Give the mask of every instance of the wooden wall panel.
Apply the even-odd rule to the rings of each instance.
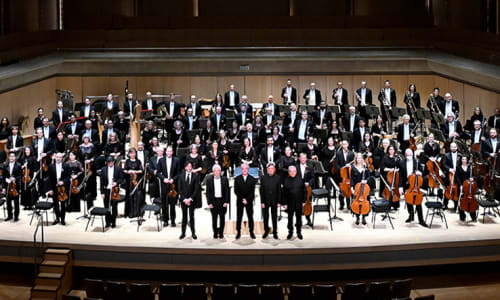
[[[182,96],[176,100],[179,102],[188,103],[189,99],[191,95],[191,82],[190,77],[186,76],[170,76],[165,78],[165,90],[167,94],[172,92],[176,94],[180,94]]]
[[[191,95],[194,95],[199,98],[215,98],[217,91],[217,77],[213,76],[195,76],[191,78]]]
[[[321,91],[322,98],[327,100],[330,95],[331,97],[331,91],[328,91],[327,86],[327,76],[316,75],[310,76],[312,75],[307,75],[305,76],[299,76],[298,95],[298,102],[299,104],[303,104],[305,103],[303,98],[302,97],[304,94],[305,90],[309,88],[311,82],[315,82],[316,84],[316,89]]]
[[[433,76],[425,75],[409,75],[408,78],[408,82],[407,87],[411,84],[415,84],[417,90],[420,94],[421,100],[421,105],[424,106],[426,105],[429,94],[432,92],[435,86],[435,82]]]
[[[84,100],[83,97],[82,81],[82,77],[78,76],[65,76],[63,77],[56,77],[56,85],[57,89],[60,89],[67,90],[71,91],[74,97],[74,103],[78,103]]]
[[[382,87],[381,82],[381,76],[377,75],[353,75],[353,89],[352,93],[354,93],[361,85],[361,81],[364,81],[363,80],[367,82],[367,87],[371,89],[372,91],[373,100],[373,104],[378,105],[379,105],[378,96],[379,93]]]
[[[217,77],[217,93],[224,95],[225,92],[229,90],[230,83],[235,85],[235,90],[239,92],[241,96],[242,95],[247,93],[245,87],[245,80],[244,76],[219,76],[221,77]]]
[[[453,99],[457,100],[460,106],[460,112],[459,116],[462,121],[465,120],[464,107],[464,83],[453,80],[449,80],[449,89],[447,92],[450,92],[453,98]],[[445,92],[441,94],[444,98],[444,96],[446,92]]]
[[[146,92],[150,91],[153,94],[165,94],[164,87],[164,77],[160,76],[139,76],[137,77],[136,78],[136,88],[135,90],[137,95],[140,99],[144,99],[145,97]]]
[[[272,90],[271,87],[271,76],[245,76],[245,90],[248,97],[249,102],[254,103],[254,102],[258,103],[262,103],[267,102],[268,96],[271,95]],[[279,103],[280,98],[280,94],[276,94],[278,95],[273,95],[274,99]]]
[[[432,88],[438,87],[440,90],[440,95],[444,96],[444,95],[449,89],[449,79],[436,75],[434,75],[434,87]]]

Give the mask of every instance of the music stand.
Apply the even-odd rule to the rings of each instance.
[[[432,117],[437,124],[441,124],[445,122],[444,116],[442,114],[438,113],[432,112]]]
[[[322,141],[326,140],[328,136],[328,132],[326,128],[324,129],[318,128],[314,128],[313,136],[318,139]]]
[[[354,132],[346,131],[342,131],[341,133],[342,139],[348,141],[352,141],[353,133]]]
[[[330,105],[328,106],[327,107],[327,112],[338,114],[341,112],[340,107],[339,105]]]
[[[230,143],[229,152],[232,153],[236,153],[236,154],[240,152],[242,145],[241,143],[232,143],[231,145]]]
[[[329,177],[329,181],[330,180],[333,187],[333,193],[335,193],[334,190],[338,191],[338,195],[335,197],[334,198],[334,206],[333,204],[334,210],[334,214],[330,219],[330,220],[334,220],[343,221],[343,219],[337,216],[337,200],[339,196],[340,196],[342,192],[338,186],[335,182],[332,177]]]
[[[421,108],[418,108],[415,115],[416,115],[417,120],[415,121],[425,122],[426,117],[425,116],[425,109]]]
[[[297,152],[298,154],[302,153],[305,148],[307,147],[307,143],[297,143]]]
[[[176,150],[176,156],[180,158],[180,157],[184,158],[186,156],[190,153],[190,148],[188,147],[178,147]]]
[[[446,140],[441,130],[430,128],[429,129],[429,130],[434,136],[436,140],[443,142],[447,141]]]
[[[141,114],[140,116],[141,120],[150,119],[152,116],[152,111],[150,110],[143,110],[142,112],[141,110]]]
[[[289,113],[290,111],[290,107],[289,105],[279,104],[281,105],[277,105],[279,109],[280,113]]]
[[[367,114],[371,119],[375,119],[379,114],[380,116],[380,110],[378,106],[374,105],[368,105],[364,107],[366,108],[365,109]]]
[[[208,119],[200,118],[199,120],[199,124],[200,128],[206,128],[207,121],[210,119]]]
[[[391,117],[397,119],[400,117],[401,117],[406,114],[406,110],[405,108],[397,107],[393,107],[391,111]]]

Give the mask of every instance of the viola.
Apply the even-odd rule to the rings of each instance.
[[[16,188],[16,183],[17,182],[13,181],[9,183],[8,188],[8,193],[10,197],[16,197],[18,196],[18,192]]]
[[[397,168],[388,172],[386,177],[388,184],[389,182],[391,186],[390,188],[386,187],[385,188],[383,192],[383,196],[387,201],[398,202],[399,202],[401,196],[397,187],[399,186],[399,173]]]
[[[371,172],[373,172],[375,168],[374,169],[373,161],[373,157],[370,156],[370,157],[365,158],[365,162],[368,168]]]
[[[57,189],[58,200],[62,202],[66,201],[68,198],[68,194],[67,196],[66,190],[63,184],[61,187],[60,185]]]
[[[47,157],[44,157],[42,160],[42,168],[43,172],[48,172],[49,168],[48,162],[47,161]]]
[[[468,180],[464,181],[463,186],[462,184],[463,195],[460,201],[460,207],[463,211],[473,213],[477,211],[479,207],[478,204],[477,200],[475,196],[476,193],[478,188],[477,183],[474,179],[472,182],[469,178]]]
[[[23,170],[22,182],[23,184],[27,184],[31,181],[30,172],[30,171],[26,166]]]
[[[458,185],[456,182],[455,177],[455,173],[451,172],[449,172],[449,180],[450,184],[447,187],[445,193],[445,197],[450,200],[457,201],[458,201],[459,197]]]
[[[345,165],[347,166],[342,167],[340,171],[340,173],[342,180],[339,185],[340,188],[344,197],[348,198],[352,197],[351,182],[351,172],[352,170],[350,165]]]
[[[175,189],[175,185],[173,182],[170,186],[170,191],[168,192],[168,196],[169,198],[173,198],[177,197],[177,193],[178,194],[176,190]]]
[[[421,205],[421,204],[423,200],[423,194],[421,190],[420,189],[422,186],[423,182],[423,178],[421,175],[417,175],[415,172],[408,177],[408,181],[409,187],[405,194],[405,198],[406,202],[410,205]]]
[[[135,173],[131,173],[130,176],[130,184],[133,188],[134,187],[136,186],[138,182],[137,181],[137,173],[133,172]]]
[[[415,137],[410,137],[409,142],[409,149],[411,149],[414,153],[417,149],[416,141]]]
[[[117,184],[116,186],[112,188],[111,193],[111,200],[117,201],[120,200],[119,190],[119,186]]]
[[[230,165],[229,154],[224,154],[222,158],[222,167],[227,169],[228,167],[229,169]]]
[[[368,200],[368,197],[370,192],[370,188],[367,184],[360,182],[356,184],[355,189],[355,197],[351,204],[351,210],[354,214],[361,215],[367,215],[370,211],[370,204]]]
[[[312,204],[311,202],[312,190],[311,186],[307,185],[306,188],[307,193],[306,200],[304,207],[304,215],[306,216],[310,216],[312,212]]]
[[[74,179],[72,182],[71,187],[71,193],[74,194],[78,194],[80,192],[78,179]]]

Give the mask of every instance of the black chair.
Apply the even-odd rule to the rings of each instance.
[[[410,297],[411,289],[413,280],[411,279],[405,279],[401,280],[395,280],[393,283],[392,288],[392,292],[391,297],[394,298],[403,298]]]
[[[105,295],[105,288],[104,283],[102,280],[94,279],[85,279],[84,281],[86,288],[86,297],[100,299],[104,299]]]
[[[393,222],[392,224],[392,219],[389,214],[391,209],[391,203],[384,199],[380,199],[382,200],[377,200],[373,201],[371,205],[372,215],[372,220],[373,228],[375,228],[376,218],[377,214],[383,214],[383,220],[388,220],[392,228],[393,229],[394,229]]]
[[[107,282],[107,286],[106,293],[104,299],[107,300],[119,300],[128,299],[128,291],[127,284],[124,282],[109,281]]]
[[[239,284],[237,288],[237,299],[240,300],[254,300],[259,298],[259,288],[257,285],[253,284]]]
[[[333,186],[330,180],[326,180],[326,189],[321,188],[312,190],[312,198],[311,202],[317,201],[318,204],[313,205],[312,220],[312,229],[314,229],[315,214],[320,212],[324,212],[328,213],[328,216],[330,225],[330,229],[333,230],[332,220],[331,213],[331,193]],[[325,204],[319,204],[320,199],[326,199],[327,203]]]
[[[231,284],[214,284],[212,287],[212,300],[231,300],[235,299],[235,290],[233,285]]]
[[[184,287],[183,295],[183,299],[191,299],[196,300],[207,299],[207,297],[206,288],[204,284],[185,284]]]
[[[92,227],[96,216],[98,216],[101,218],[102,228],[102,233],[103,231],[104,233],[105,229],[104,219],[108,211],[108,209],[103,207],[93,207],[90,211],[90,218],[89,218],[86,226],[85,231],[87,231],[89,224],[92,223]]]
[[[413,299],[415,300],[434,300],[435,298],[435,296],[433,295],[429,295],[427,296],[417,297]]]
[[[312,299],[312,286],[308,284],[292,284],[289,289],[288,298],[288,300],[307,300]]]
[[[479,206],[483,208],[483,214],[481,214],[483,217],[483,224],[485,223],[485,219],[487,215],[494,215],[491,211],[495,209],[500,205],[494,200],[483,199],[478,201]]]
[[[148,300],[155,300],[155,296],[153,292],[152,293],[151,285],[149,284],[137,283],[131,283],[129,286],[129,299],[131,300],[135,299]]]
[[[45,201],[37,201],[37,202],[34,207],[33,213],[30,221],[30,225],[31,225],[35,215],[40,216],[42,217],[42,222],[43,224],[43,219],[44,213],[45,215],[45,220],[48,227],[48,211],[53,209],[53,202]]]
[[[366,299],[375,300],[385,300],[390,299],[391,294],[391,290],[390,289],[391,285],[389,281],[383,281],[381,282],[372,282],[369,287],[367,292]]]
[[[6,200],[5,195],[2,195],[2,198],[0,198],[0,206],[4,206],[3,207],[4,220],[6,217]]]
[[[282,286],[278,284],[265,284],[261,286],[261,295],[260,299],[269,300],[273,300],[284,299],[284,295]]]
[[[182,288],[180,284],[162,284],[160,285],[159,294],[159,300],[179,300],[183,299],[182,296]]]
[[[141,210],[141,216],[144,216],[146,212],[149,212],[149,217],[153,212],[156,217],[157,227],[158,232],[160,232],[160,229],[162,225],[161,206],[154,204],[145,204]],[[137,231],[139,231],[140,227],[142,224],[143,220],[140,219],[137,224]]]
[[[431,201],[427,200],[425,203],[427,210],[425,221],[427,223],[428,216],[431,215],[431,220],[429,225],[429,229],[433,228],[432,227],[433,220],[435,215],[439,216],[442,222],[444,221],[447,229],[448,229],[448,227],[446,217],[444,213],[444,206],[442,202],[438,200],[436,201]]]
[[[336,300],[337,298],[337,289],[335,285],[330,285],[322,284],[320,285],[315,285],[314,288],[314,298],[312,299],[319,300]]]
[[[63,294],[62,296],[62,300],[80,300],[82,299],[78,296],[66,294]]]
[[[366,294],[366,283],[348,283],[344,285],[343,291],[341,297],[342,300],[355,300],[364,299],[364,298]]]

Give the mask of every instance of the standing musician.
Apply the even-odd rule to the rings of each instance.
[[[221,94],[217,93],[215,97],[215,99],[213,103],[212,104],[212,112],[215,112],[217,107],[221,107],[221,111],[222,115],[225,115],[226,113],[226,106],[224,102],[223,96]]]
[[[386,127],[383,121],[382,115],[378,115],[376,119],[376,122],[372,125],[371,130],[371,131],[373,138],[374,143],[377,147],[380,143],[382,139],[386,133]]]
[[[359,144],[358,149],[357,151],[363,153],[363,155],[366,157],[364,158],[372,157],[373,160],[373,155],[375,150],[375,146],[371,138],[371,137],[370,133],[366,132],[363,137],[363,141]]]
[[[90,114],[93,109],[94,111],[94,108],[92,104],[90,99],[89,98],[85,98],[84,102],[86,103],[80,108],[80,117],[90,118]]]
[[[366,111],[366,106],[368,105],[372,105],[372,90],[368,88],[367,87],[367,82],[365,81],[361,81],[361,88],[357,89],[355,93],[358,104],[357,106],[359,111],[362,118],[369,119],[369,117]]]
[[[163,158],[164,152],[163,148],[159,147],[155,150],[155,155],[150,158],[148,168],[147,170],[150,175],[151,173],[151,178],[149,181],[149,193],[151,198],[154,198],[161,197],[160,192],[160,186],[159,179],[157,175],[159,163],[162,158]]]
[[[142,132],[142,140],[144,143],[146,148],[149,148],[151,144],[152,139],[158,137],[158,132],[159,131],[155,130],[153,121],[148,121],[143,131]]]
[[[455,174],[454,179],[455,182],[450,182],[450,181],[447,175],[446,177],[445,183],[448,187],[448,185],[456,183],[458,184],[456,173],[457,168],[459,165],[461,160],[460,155],[457,151],[457,144],[453,142],[450,145],[450,152],[446,153],[442,160],[443,168],[444,170],[448,170],[453,174]],[[449,200],[451,200],[446,197],[445,197],[443,202],[445,209],[447,209]],[[454,211],[456,211],[458,205],[458,201],[453,201],[454,203]]]
[[[345,130],[350,132],[354,132],[354,129],[358,127],[360,118],[359,117],[356,113],[354,105],[349,107],[349,111],[348,114],[347,112],[343,121],[344,128]]]
[[[124,144],[120,143],[119,141],[116,133],[112,133],[110,136],[109,142],[105,145],[104,150],[104,154],[106,157],[111,156],[116,160],[118,161],[122,156],[124,156],[125,151],[124,148]]]
[[[447,141],[451,141],[455,138],[459,138],[463,133],[462,125],[461,125],[460,121],[455,119],[455,114],[451,112],[447,114],[447,120],[442,126],[442,128],[443,134]]]
[[[135,115],[135,109],[137,102],[134,98],[132,93],[128,93],[127,95],[127,99],[124,103],[123,106],[123,110],[126,116],[132,116],[134,113]],[[131,117],[131,121],[133,118]]]
[[[63,108],[63,103],[62,101],[58,101],[56,110],[53,111],[52,116],[52,120],[55,128],[57,128],[61,122],[62,123],[68,121],[69,116],[69,112]]]
[[[490,131],[490,137],[481,143],[481,148],[480,152],[485,156],[488,158],[494,158],[496,154],[500,151],[498,145],[499,143],[497,135],[497,131],[495,128],[491,128]]]
[[[355,149],[359,149],[361,145],[364,141],[364,137],[366,133],[370,134],[370,129],[366,127],[366,123],[364,119],[360,118],[359,120],[358,127],[355,128],[353,132],[352,142],[354,150]]]
[[[280,132],[280,130],[278,126],[274,126],[272,130],[272,135],[273,145],[281,152],[283,151],[285,144],[285,140],[283,136]]]
[[[397,134],[397,138],[399,145],[399,151],[404,152],[410,145],[409,139],[414,137],[414,133],[412,132],[414,128],[415,127],[410,124],[410,117],[407,113],[403,117],[403,123],[398,125]]]
[[[136,149],[132,147],[128,151],[128,158],[125,162],[123,173],[125,174],[126,184],[125,212],[125,217],[134,218],[139,216],[143,205],[143,196],[142,185],[138,187],[132,196],[131,193],[141,179],[144,173],[144,170],[141,162],[137,158],[137,153]]]
[[[49,119],[46,117],[45,116],[42,120],[43,124],[42,128],[44,137],[49,140],[51,140],[55,139],[56,135],[56,128],[53,126],[49,124]]]
[[[353,161],[355,157],[354,156],[354,152],[353,152],[349,149],[349,145],[348,141],[344,140],[341,143],[341,149],[337,151],[336,157],[335,159],[336,169],[339,171],[337,175],[337,182],[339,182],[343,179],[340,178],[340,169]],[[344,196],[339,196],[339,209],[343,211],[345,204],[344,200]],[[350,203],[347,203],[348,207]]]
[[[243,134],[243,140],[245,139],[249,139],[250,145],[251,146],[258,145],[259,143],[257,134],[253,131],[253,127],[252,123],[248,123],[246,126],[246,132],[247,133]]]
[[[91,143],[93,143],[96,148],[97,148],[99,144],[100,144],[98,131],[96,129],[92,128],[92,121],[90,120],[86,120],[85,123],[85,128],[81,130],[80,135],[80,139],[78,140],[82,140],[83,135],[87,135],[89,138]]]
[[[43,170],[44,166],[48,167],[51,158],[49,157],[52,155],[53,151],[52,145],[48,139],[44,137],[43,129],[39,127],[36,131],[36,137],[33,142],[34,153],[36,156],[37,161],[40,166],[42,170],[40,173],[40,180],[38,180],[39,185],[38,190],[40,194],[47,192],[44,187],[44,178],[48,178],[47,174]]]
[[[335,105],[339,105],[341,110],[341,115],[345,115],[346,111],[345,108],[347,104],[348,106],[348,91],[344,88],[343,87],[343,83],[340,81],[338,81],[337,86],[337,88],[333,89],[332,98]]]
[[[229,86],[229,90],[224,94],[224,103],[226,108],[230,108],[232,109],[236,107],[237,107],[240,102],[239,92],[235,91],[235,86],[236,85],[232,84]]]
[[[78,185],[80,185],[84,176],[84,171],[81,162],[77,160],[77,152],[71,151],[68,156],[69,160],[67,161],[67,165],[70,169],[69,173],[71,177],[69,183],[69,190],[66,191],[69,197],[68,201],[67,210],[69,212],[80,212],[80,202],[81,196],[83,192],[78,190]],[[73,188],[73,184],[77,185],[75,189]]]
[[[39,165],[37,162],[35,154],[33,153],[33,149],[29,146],[23,147],[23,153],[19,159],[19,163],[21,164],[23,172],[22,176],[21,195],[21,205],[23,205],[25,210],[31,210],[37,201],[38,197],[35,186],[32,186],[33,180],[35,180],[36,174],[39,170]]]
[[[464,192],[463,185],[465,181],[470,180],[468,181],[472,182],[476,181],[479,185],[480,181],[475,179],[471,169],[473,167],[469,163],[467,156],[462,156],[460,164],[457,168],[456,177],[461,190],[461,195],[460,199],[462,199]],[[463,223],[466,219],[466,215],[459,205],[458,209],[460,219]],[[469,212],[471,218],[473,222],[477,222],[477,212]]]
[[[355,161],[353,165],[352,172],[351,188],[353,195],[353,199],[358,195],[355,195],[355,187],[357,183],[362,183],[367,184],[374,188],[374,181],[373,177],[369,177],[371,176],[370,170],[367,167],[362,153],[355,153]],[[356,216],[356,220],[355,224],[359,226],[360,220],[360,215],[353,212]],[[369,214],[363,214],[362,219],[362,224],[366,226],[366,216]],[[370,196],[366,195],[369,203],[370,201]]]
[[[335,146],[334,139],[330,136],[327,141],[327,144],[321,149],[320,156],[320,160],[325,170],[328,171],[328,175],[333,178],[332,167],[332,162],[334,165],[334,161],[337,150]]]
[[[269,95],[268,98],[268,102],[263,104],[262,109],[262,111],[268,112],[268,108],[272,109],[271,110],[271,114],[277,117],[280,116],[279,109],[279,108],[274,102],[274,100],[273,95]]]
[[[53,199],[54,206],[54,210],[56,217],[53,223],[54,226],[60,222],[63,225],[65,225],[65,218],[67,202],[67,199],[62,200],[63,195],[59,191],[59,189],[64,189],[64,193],[67,198],[70,192],[69,187],[69,183],[71,174],[71,170],[69,166],[65,163],[63,161],[64,154],[60,152],[55,154],[55,162],[50,165],[49,172],[50,186],[49,195],[52,195]]]
[[[394,176],[392,181],[388,180],[387,174],[391,171],[395,171],[395,169],[399,167],[399,156],[396,155],[396,151],[394,146],[390,145],[390,140],[384,139],[382,143],[385,150],[385,154],[383,158],[382,162],[380,166],[380,174],[386,180],[387,184],[393,188],[398,188],[395,186],[393,186]],[[400,205],[399,202],[391,201],[391,207],[397,211]],[[380,184],[379,195],[381,197],[383,197],[384,185]]]
[[[20,208],[19,203],[19,192],[21,187],[21,183],[22,171],[21,166],[16,160],[16,156],[14,152],[10,152],[8,158],[8,162],[3,165],[2,171],[3,177],[5,179],[2,183],[3,188],[2,193],[6,195],[7,201],[7,208],[8,216],[4,221],[10,221],[14,218],[14,222],[17,222],[19,219]],[[13,209],[12,204],[14,201],[14,214],[12,210]]]
[[[332,120],[331,125],[331,127],[327,136],[333,138],[335,146],[336,145],[338,145],[342,137],[342,133],[338,125],[339,124],[336,120]]]
[[[252,123],[252,116],[251,112],[247,111],[247,107],[246,105],[242,105],[241,107],[240,105],[240,112],[237,114],[236,119],[237,122],[239,126],[246,126],[246,124],[251,123]]]
[[[219,239],[224,239],[225,216],[230,200],[230,192],[229,183],[227,177],[221,175],[221,167],[215,164],[212,168],[213,176],[208,177],[206,181],[206,197],[212,216],[212,226],[214,234],[213,235],[214,239],[221,238]]]
[[[19,133],[19,127],[15,126],[12,126],[12,135],[8,136],[7,139],[6,148],[10,154],[11,153],[15,153],[17,158],[20,155],[24,145],[24,141],[22,137]]]
[[[314,187],[315,179],[314,169],[311,165],[307,163],[307,157],[306,153],[300,153],[299,157],[299,161],[297,162],[296,167],[297,177],[298,177],[302,180],[304,188],[308,186],[312,188]],[[310,217],[310,215],[306,216],[305,216],[307,221],[307,225],[312,227],[312,223]]]
[[[294,166],[290,166],[288,169],[288,177],[286,177],[283,183],[283,192],[282,190],[284,208],[287,212],[288,216],[288,232],[287,239],[291,240],[293,236],[293,220],[295,215],[295,225],[298,239],[302,240],[303,238],[301,231],[302,227],[302,222],[303,206],[305,205],[305,201],[306,191],[304,182],[297,174],[297,168]]]
[[[193,172],[193,166],[190,161],[186,161],[184,169],[178,176],[178,186],[179,200],[181,204],[182,214],[182,226],[180,238],[181,240],[185,238],[186,229],[188,221],[188,214],[189,216],[189,222],[193,241],[197,239],[195,227],[195,216],[194,218],[195,209],[201,207],[201,185],[199,176]]]
[[[265,172],[267,164],[271,162],[276,163],[279,159],[280,154],[279,152],[279,148],[275,147],[274,146],[274,142],[272,136],[268,136],[266,142],[266,147],[261,151],[260,158],[260,163],[262,167],[262,168]]]
[[[274,121],[278,118],[272,112],[272,108],[268,106],[268,107],[265,108],[266,112],[264,116],[263,115],[263,120],[265,128],[265,131],[266,135],[270,135],[271,133],[273,120]]]
[[[391,84],[389,80],[386,80],[383,87],[378,96],[378,100],[382,103],[380,105],[381,113],[385,123],[392,121],[387,119],[389,118],[392,119],[390,112],[392,109],[392,107],[396,107],[397,101],[396,95],[396,91],[395,90],[391,88]],[[389,117],[386,116],[389,115]]]
[[[165,105],[166,111],[167,113],[165,117],[165,129],[168,133],[172,133],[174,129],[174,122],[180,115],[181,109],[181,105],[175,101],[175,95],[176,94],[172,93],[169,96],[169,100]]]
[[[101,147],[104,148],[104,146],[109,142],[111,134],[116,134],[119,139],[118,132],[118,131],[114,129],[114,124],[113,120],[109,119],[110,120],[105,121],[106,128],[102,133],[102,140]]]
[[[207,170],[211,170],[214,164],[220,165],[222,163],[223,155],[223,154],[221,150],[217,141],[214,141],[211,145],[209,149],[206,154],[205,161],[207,168]]]
[[[432,94],[440,112],[442,113],[444,112],[440,109],[444,106],[444,98],[438,93],[440,93],[440,89],[437,87],[433,89],[433,94]],[[429,99],[427,102],[427,107],[428,107],[430,111],[434,111],[433,107],[433,104],[430,98]],[[438,111],[436,111],[434,112],[438,113]]]
[[[91,195],[89,196],[85,195],[87,203],[87,208],[89,209],[93,207],[93,200],[97,198],[97,194],[96,171],[99,167],[95,164],[97,156],[97,150],[95,146],[90,141],[89,136],[83,134],[83,141],[79,148],[79,155],[82,159],[82,161],[85,165],[84,169],[88,172],[91,172],[84,189],[85,193]]]
[[[408,180],[409,176],[414,173],[419,176],[423,176],[422,172],[417,161],[414,157],[412,149],[406,149],[405,154],[405,159],[400,161],[399,164],[400,173],[399,188],[400,194],[403,195],[406,190],[410,188]],[[415,205],[420,226],[428,227],[424,220],[423,216],[422,205]],[[405,222],[408,223],[414,221],[414,205],[407,204],[407,208],[409,216]],[[424,178],[423,186],[427,185],[426,184],[426,179]]]
[[[280,158],[278,165],[279,165],[279,169],[281,180],[281,182],[284,182],[284,180],[288,175],[288,168],[291,166],[295,166],[296,162],[296,157],[292,155],[292,150],[288,145],[285,149],[284,154]]]
[[[282,100],[283,98],[283,104],[288,105],[292,104],[292,103],[296,104],[297,102],[297,92],[296,88],[292,86],[292,80],[290,79],[288,79],[286,85],[282,90],[281,95]]]
[[[141,165],[143,170],[146,172],[146,166],[149,161],[149,158],[150,154],[148,150],[145,150],[145,146],[144,143],[139,141],[137,144],[137,152],[136,157],[138,161],[139,161]]]
[[[452,97],[451,93],[447,92],[444,97],[445,101],[441,102],[441,106],[440,108],[443,115],[447,116],[451,113],[453,114],[454,118],[458,119],[459,113],[460,112],[459,105],[458,101],[454,100]]]
[[[164,227],[167,227],[170,219],[171,224],[172,228],[176,226],[175,219],[176,218],[175,205],[177,201],[177,197],[172,197],[168,196],[168,195],[172,188],[175,179],[180,170],[180,162],[178,158],[173,156],[173,150],[172,146],[168,146],[166,150],[166,156],[161,159],[160,160],[158,168],[157,175],[160,179],[162,183],[161,187],[162,207],[162,212],[164,224]]]
[[[34,128],[35,130],[42,127],[43,125],[43,120],[45,117],[44,113],[44,109],[40,107],[40,108],[37,109],[37,115],[34,120]]]
[[[190,98],[190,102],[187,106],[187,110],[191,109],[192,111],[192,115],[196,120],[200,118],[202,113],[201,104],[197,102],[196,96],[194,95],[193,94]]]
[[[248,174],[249,168],[249,164],[242,164],[241,167],[242,174],[236,177],[234,183],[234,191],[237,198],[236,202],[237,206],[237,217],[236,226],[237,234],[235,238],[238,239],[241,237],[241,226],[243,215],[243,210],[245,210],[247,216],[250,236],[252,239],[256,239],[254,232],[253,207],[255,199],[255,187],[257,180]]]
[[[295,132],[294,133],[296,121],[300,119],[299,113],[297,111],[297,107],[295,103],[290,104],[290,112],[286,113],[283,122],[282,131],[288,143],[291,144],[293,143]]]
[[[427,141],[424,145],[423,152],[424,150],[422,159],[425,164],[426,162],[430,160],[436,163],[438,163],[440,156],[441,151],[440,146],[439,144],[435,142],[434,135],[433,133],[430,133]],[[433,188],[429,185],[430,191],[429,195],[433,196],[434,192]],[[439,189],[438,191],[438,195],[439,195],[440,191]],[[437,169],[436,165],[434,168]]]
[[[205,128],[202,130],[201,135],[201,139],[205,146],[209,146],[216,138],[217,134],[215,129],[213,128],[212,123],[210,119],[209,118],[206,122]]]
[[[195,129],[198,129],[199,127],[198,117],[193,114],[193,110],[190,106],[187,110],[187,114],[183,121],[184,128],[189,131],[191,131]]]
[[[113,101],[113,96],[110,92],[107,96],[107,98],[105,104],[102,108],[101,115],[105,115],[104,114],[106,110],[110,111],[112,115],[114,115],[118,113],[119,109],[119,104]]]
[[[128,133],[129,133],[130,123],[125,118],[123,111],[119,111],[117,115],[118,117],[115,122],[114,124],[114,128],[119,131],[119,136],[120,140],[125,140]],[[150,127],[149,126],[147,122],[146,128]]]
[[[211,118],[211,123],[215,130],[218,132],[221,130],[226,128],[226,118],[222,111],[222,107],[221,106],[217,106],[215,112],[216,112]]]
[[[411,119],[411,123],[416,124],[416,120],[412,119],[414,118],[413,114],[416,114],[417,109],[421,108],[421,103],[420,96],[419,92],[417,92],[415,84],[410,84],[408,90],[405,95],[404,102],[406,105],[406,110],[408,115],[410,115]]]
[[[183,123],[179,120],[174,121],[174,128],[173,132],[169,135],[170,139],[170,143],[168,144],[172,145],[174,153],[177,153],[177,148],[184,148],[189,146],[189,139],[188,135],[186,131],[183,127]]]
[[[500,129],[500,108],[496,108],[495,110],[495,114],[489,117],[488,120],[488,127],[498,129]]]
[[[79,135],[81,131],[82,127],[80,123],[76,121],[76,117],[74,113],[70,114],[70,119],[71,123],[65,125],[65,134],[67,138],[76,140],[75,141],[76,145],[78,145],[79,141]]]
[[[390,145],[390,143],[389,139],[383,139],[379,145],[378,143],[379,146],[374,149],[373,159],[374,167],[377,170],[384,170],[381,166],[384,158]],[[382,195],[382,193],[379,194]]]
[[[264,230],[263,239],[266,239],[269,234],[270,229],[269,226],[269,210],[271,210],[271,216],[273,232],[273,238],[277,240],[278,239],[277,228],[277,212],[281,205],[282,198],[281,197],[282,190],[281,185],[281,181],[282,181],[278,175],[276,175],[276,164],[271,162],[266,165],[267,173],[261,178],[260,192],[262,212],[263,216]]]
[[[298,143],[305,143],[307,142],[307,138],[311,133],[311,123],[308,119],[308,115],[307,111],[302,111],[301,114],[301,119],[296,122],[294,131],[295,133],[295,144],[298,145]]]
[[[315,127],[319,129],[324,129],[329,128],[332,121],[332,115],[327,110],[327,105],[326,101],[322,101],[320,104],[319,109],[314,112],[314,117],[313,119]]]
[[[153,110],[153,114],[156,114],[157,109],[158,105],[157,101],[154,99],[152,99],[152,94],[149,90],[146,94],[146,98],[142,103],[142,110]]]
[[[104,207],[109,210],[106,215],[106,228],[110,227],[115,228],[116,226],[117,209],[118,201],[113,200],[111,199],[112,189],[120,185],[125,183],[125,180],[122,169],[117,165],[115,165],[115,159],[109,155],[106,160],[107,165],[102,168],[100,177],[101,175],[100,185],[101,195],[103,195],[103,199]]]
[[[316,89],[316,85],[315,81],[310,83],[310,88],[305,90],[305,92],[303,96],[303,98],[305,101],[306,105],[313,105],[315,106],[319,104],[322,100],[321,92],[320,91]]]
[[[246,108],[246,112],[252,115],[253,111],[253,107],[252,105],[248,103],[248,99],[247,95],[242,95],[241,98],[241,103],[236,106],[237,110],[238,113],[242,111],[242,107],[245,106]]]

